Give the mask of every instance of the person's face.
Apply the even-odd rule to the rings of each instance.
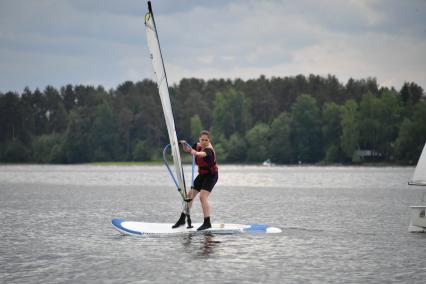
[[[199,138],[199,142],[201,145],[201,146],[205,147],[209,145],[210,141],[208,136],[206,135],[201,135]]]

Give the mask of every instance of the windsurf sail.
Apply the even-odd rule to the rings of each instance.
[[[148,45],[151,56],[152,63],[158,88],[167,127],[170,144],[178,189],[184,200],[187,200],[187,195],[184,175],[179,148],[178,138],[177,138],[173,114],[169,95],[167,78],[159,42],[158,34],[150,1],[148,1],[148,11],[145,16],[145,25]]]
[[[426,142],[421,153],[421,154],[416,167],[415,170],[414,174],[412,178],[408,183],[410,185],[415,185],[426,186]]]

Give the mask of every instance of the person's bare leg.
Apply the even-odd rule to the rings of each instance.
[[[203,214],[205,218],[210,216],[210,213],[208,199],[210,192],[209,192],[206,190],[201,190],[200,193],[200,199],[203,212]]]
[[[193,204],[194,199],[195,199],[198,194],[198,191],[192,188],[191,188],[187,195],[188,197],[188,198],[192,199],[188,204],[188,208],[191,209]]]

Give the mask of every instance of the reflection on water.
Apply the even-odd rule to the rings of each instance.
[[[195,235],[189,234],[185,236],[184,235],[182,244],[186,248],[188,252],[192,253],[194,257],[202,258],[207,257],[214,253],[215,249],[219,246],[221,242],[219,240],[215,240],[215,236],[211,234],[203,234]]]

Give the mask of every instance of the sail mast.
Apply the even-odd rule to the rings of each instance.
[[[157,31],[150,0],[148,2],[148,12],[145,16],[145,23],[148,46],[151,54],[151,58],[157,84],[161,101],[169,137],[172,153],[174,166],[178,184],[178,189],[183,198],[186,199],[186,188],[183,170],[181,160],[178,141],[175,128],[174,118],[171,106],[166,73],[163,60]]]

